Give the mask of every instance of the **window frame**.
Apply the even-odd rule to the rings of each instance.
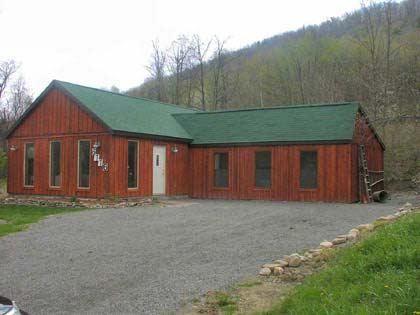
[[[212,188],[216,190],[230,190],[231,188],[231,162],[230,151],[228,150],[217,150],[212,152],[212,164],[211,162],[212,170]],[[216,186],[215,183],[215,176],[216,172],[215,167],[215,158],[216,154],[227,154],[228,160],[227,167],[228,165],[227,174],[227,179],[228,181],[227,186]]]
[[[49,152],[49,188],[56,189],[60,189],[62,186],[62,165],[61,161],[62,153],[62,141],[60,140],[52,140],[50,141]],[[60,184],[59,186],[55,186],[51,185],[52,167],[52,144],[54,143],[59,143],[60,145],[60,154],[59,158],[60,164]]]
[[[273,176],[273,154],[272,150],[257,150],[255,151],[254,152],[254,181],[253,186],[254,190],[260,190],[269,191],[272,189],[273,183],[272,184]],[[267,187],[260,187],[256,186],[256,170],[257,172],[256,162],[257,158],[256,158],[258,153],[270,153],[270,185]]]
[[[128,165],[128,161],[129,143],[131,142],[136,143],[137,148],[136,165],[136,186],[134,187],[128,187],[128,166],[127,169],[127,189],[130,190],[138,190],[139,188],[139,165],[140,147],[139,140],[128,140],[127,143],[127,167]]]
[[[23,186],[26,188],[34,188],[35,180],[35,142],[33,141],[29,141],[31,142],[26,142],[24,143],[24,147],[23,170]],[[26,163],[27,149],[26,149],[28,144],[32,144],[33,146],[34,155],[33,160],[34,158],[33,175],[33,184],[31,185],[27,185],[26,182]]]
[[[308,149],[303,149],[299,150],[299,176],[298,180],[299,188],[300,191],[318,191],[319,189],[319,153],[317,149],[307,148]],[[315,152],[316,154],[316,187],[306,188],[308,187],[302,187],[301,184],[302,167],[301,162],[301,157],[303,152]]]
[[[77,147],[78,152],[77,159],[77,189],[80,190],[89,190],[91,187],[91,146],[92,140],[90,139],[78,139],[78,145],[77,143],[78,149]],[[87,187],[80,187],[80,143],[82,142],[85,141],[89,142],[89,186]]]

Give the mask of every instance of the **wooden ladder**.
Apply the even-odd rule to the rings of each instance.
[[[368,199],[368,202],[372,202],[372,186],[370,180],[370,176],[369,171],[367,165],[366,155],[365,150],[365,146],[360,144],[359,149],[359,163],[360,173],[361,177],[362,177],[366,195]]]

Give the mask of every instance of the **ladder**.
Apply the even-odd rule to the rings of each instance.
[[[365,146],[360,144],[359,149],[359,163],[360,173],[361,177],[362,177],[366,195],[368,200],[368,202],[372,202],[372,184],[371,186],[369,171],[367,165],[366,155],[365,150]]]

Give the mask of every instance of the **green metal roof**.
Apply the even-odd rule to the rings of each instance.
[[[299,142],[347,142],[352,140],[357,112],[359,107],[357,103],[339,103],[333,104],[305,105],[289,106],[210,112],[203,112],[191,114],[178,114],[174,115],[178,121],[193,138],[193,145],[227,144],[284,142],[288,143]]]
[[[143,134],[186,139],[191,139],[191,137],[175,119],[171,114],[184,113],[193,113],[197,111],[183,107],[125,95],[102,90],[78,85],[66,82],[54,80],[56,86],[65,90],[80,102],[88,111],[92,113],[113,131],[121,131],[131,133]]]

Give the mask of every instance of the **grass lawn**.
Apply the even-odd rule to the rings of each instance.
[[[8,234],[21,231],[28,227],[29,224],[32,223],[37,222],[47,216],[50,215],[68,212],[75,212],[87,209],[83,208],[53,208],[34,206],[12,205],[0,205],[0,219],[8,222],[5,224],[0,224],[0,237],[4,236]]]
[[[348,314],[396,314],[420,315],[420,214],[416,214],[405,217],[393,224],[379,227],[374,234],[357,245],[337,251],[326,269],[305,279],[303,284],[296,287],[288,297],[278,306],[268,311],[260,313],[266,315],[289,314],[323,314],[327,315]]]

